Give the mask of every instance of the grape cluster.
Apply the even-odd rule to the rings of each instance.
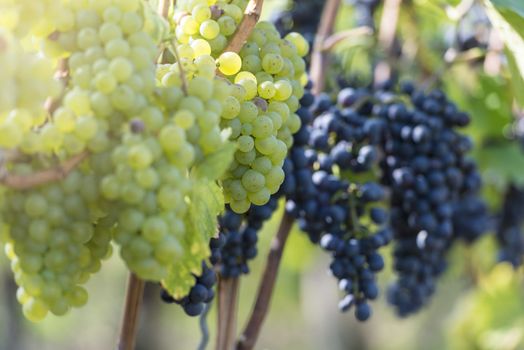
[[[220,248],[220,255],[215,262],[219,269],[220,275],[224,278],[233,278],[238,277],[242,274],[249,274],[248,262],[256,257],[258,252],[257,246],[258,240],[258,233],[262,227],[265,221],[269,219],[278,206],[278,201],[273,195],[267,204],[260,206],[252,206],[247,213],[241,215],[237,214],[230,210],[226,210],[226,213],[219,219],[220,227],[220,236],[223,242]]]
[[[475,171],[474,164],[466,156],[472,145],[469,139],[453,129],[464,126],[469,122],[469,117],[458,109],[440,90],[434,90],[428,94],[415,90],[413,85],[408,83],[401,86],[401,92],[410,98],[413,108],[399,101],[389,85],[374,95],[381,101],[376,104],[373,111],[386,125],[383,147],[385,157],[381,164],[383,173],[382,182],[391,189],[391,227],[395,233],[394,267],[399,276],[397,282],[390,288],[388,298],[400,315],[407,315],[416,311],[425,305],[435,288],[435,279],[446,269],[445,254],[455,236],[459,234],[454,227],[453,208],[465,198],[462,194],[476,191],[480,184],[480,178]]]
[[[338,107],[325,94],[315,98],[307,91],[301,102],[302,106],[297,113],[302,118],[302,127],[295,136],[295,144],[286,163],[286,179],[281,190],[287,196],[286,210],[298,219],[298,224],[302,231],[306,232],[312,242],[317,243],[332,255],[331,272],[339,281],[339,286],[345,296],[339,303],[340,311],[347,311],[355,305],[355,317],[362,322],[370,317],[371,309],[367,301],[378,298],[378,289],[374,275],[384,267],[384,260],[377,250],[392,240],[392,232],[385,227],[388,217],[387,212],[377,204],[384,199],[385,191],[379,184],[371,181],[350,183],[344,180],[349,172],[362,174],[370,171],[377,162],[378,156],[376,148],[380,136],[374,126],[374,121],[350,108],[349,90],[342,90],[338,96]]]
[[[282,166],[288,150],[292,144],[292,135],[300,128],[300,119],[294,112],[298,109],[303,90],[300,80],[306,70],[302,57],[308,52],[308,45],[300,35],[291,32],[283,40],[271,23],[265,22],[258,22],[249,39],[240,52],[242,60],[242,70],[234,78],[239,93],[236,97],[238,102],[238,113],[223,116],[222,126],[231,128],[232,132],[231,139],[237,141],[238,147],[234,161],[224,181],[224,187],[226,198],[233,210],[240,213],[247,211],[252,203],[259,206],[267,203],[271,195],[277,192],[284,179]]]
[[[182,65],[186,66],[186,52],[198,54],[210,54],[215,58],[219,72],[225,77],[224,83],[229,82],[232,87],[230,93],[224,92],[225,97],[220,114],[222,128],[231,130],[230,139],[238,144],[235,158],[223,181],[224,192],[231,209],[238,213],[245,213],[252,205],[263,205],[269,201],[271,195],[277,192],[284,178],[282,163],[292,142],[292,134],[299,129],[299,119],[294,113],[298,108],[298,100],[303,94],[301,80],[305,71],[305,64],[302,57],[306,55],[309,47],[306,41],[297,33],[290,33],[283,40],[273,25],[267,22],[258,22],[247,41],[238,54],[227,50],[228,39],[234,34],[241,20],[247,1],[183,1],[178,4],[172,21],[178,25],[176,31],[177,38],[180,43],[178,56]],[[192,69],[185,70],[192,74]]]
[[[101,260],[111,254],[111,223],[102,218],[94,217],[91,208],[99,208],[103,203],[98,195],[97,180],[95,174],[74,171],[63,182],[44,186],[30,192],[11,191],[3,194],[0,219],[2,223],[2,240],[6,245],[6,253],[11,262],[11,267],[15,275],[15,280],[19,286],[17,293],[18,300],[23,306],[24,315],[29,319],[34,321],[42,319],[50,311],[56,315],[63,315],[72,307],[83,306],[87,300],[87,293],[83,286],[91,274],[99,270]],[[32,169],[20,166],[13,171],[19,174]]]
[[[216,76],[217,61],[197,45],[188,49],[178,45],[172,49],[183,54],[183,61],[157,65],[158,44],[167,34],[168,24],[151,9],[149,4],[139,0],[109,2],[88,1],[63,3],[52,22],[0,35],[0,59],[6,68],[6,80],[1,82],[2,96],[0,124],[1,147],[13,149],[15,157],[31,159],[27,164],[16,162],[5,164],[5,170],[12,176],[28,178],[47,176],[58,162],[78,162],[79,168],[55,183],[31,187],[24,191],[4,188],[1,217],[2,230],[20,289],[19,294],[27,317],[34,320],[42,319],[48,311],[63,315],[70,307],[84,304],[88,296],[81,285],[100,267],[100,260],[110,252],[110,240],[114,239],[127,266],[142,279],[162,282],[172,296],[184,295],[192,286],[195,275],[201,275],[201,261],[209,256],[208,240],[221,208],[204,201],[202,191],[220,191],[216,182],[222,173],[212,169],[205,177],[198,172],[200,166],[208,168],[217,162],[214,158],[233,147],[219,125],[223,105],[232,90],[231,84]],[[34,55],[22,50],[13,35],[35,34],[37,30],[42,51]],[[52,79],[54,67],[47,58],[60,59],[68,73],[63,96],[59,96],[59,82]],[[207,226],[203,227],[199,223],[202,206],[206,206]],[[24,14],[24,2],[8,5]],[[54,211],[45,215],[41,211],[47,205]],[[44,109],[46,96],[55,100]]]
[[[522,229],[523,220],[521,214],[524,203],[524,191],[519,187],[510,183],[506,191],[500,214],[499,214],[496,232],[497,239],[500,247],[499,256],[499,260],[511,263],[515,267],[521,266],[524,260],[524,235]]]
[[[243,16],[248,0],[243,0],[227,1],[223,0],[201,1],[192,1],[184,0],[178,2],[173,21],[177,25],[175,30],[177,41],[182,44],[188,44],[193,46],[203,42],[207,43],[214,57],[220,55],[226,47],[231,37],[235,32]]]

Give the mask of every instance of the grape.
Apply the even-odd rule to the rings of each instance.
[[[219,56],[217,61],[220,72],[226,75],[233,75],[239,72],[242,64],[240,56],[233,52],[226,52]]]

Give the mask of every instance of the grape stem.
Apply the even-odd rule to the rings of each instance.
[[[260,333],[264,321],[268,312],[271,299],[285,245],[295,219],[285,211],[276,235],[271,244],[271,247],[267,257],[266,264],[259,286],[255,304],[246,326],[241,336],[236,345],[236,350],[248,350],[253,349]]]
[[[245,10],[243,18],[240,23],[237,29],[232,38],[223,52],[233,52],[238,53],[241,49],[249,37],[253,29],[260,18],[263,6],[263,0],[250,0]]]
[[[178,51],[176,42],[175,42],[173,43],[172,43],[168,46],[171,52],[175,57],[176,61],[179,68],[179,74],[182,84],[182,90],[187,97],[188,94],[188,90],[187,86],[188,86],[186,74],[184,69],[180,60],[179,52]]]
[[[123,317],[118,346],[117,350],[134,350],[135,348],[136,337],[138,326],[139,313],[143,297],[145,282],[132,273],[129,273]]]
[[[324,90],[325,80],[325,72],[328,65],[328,56],[324,48],[325,42],[333,33],[335,21],[341,1],[339,0],[327,0],[325,3],[318,28],[315,38],[314,45],[311,57],[310,74],[310,78],[313,83],[312,92],[313,94],[317,95]]]
[[[57,69],[54,77],[59,81],[65,86],[67,85],[69,78],[69,74],[68,63],[67,59],[59,59]],[[56,99],[48,98],[46,101],[44,107],[48,113],[50,118],[54,112],[60,105],[61,99],[62,101],[62,96]]]
[[[72,171],[81,163],[85,160],[88,155],[88,152],[82,152],[54,168],[44,170],[28,175],[16,175],[10,174],[0,163],[0,184],[1,184],[7,187],[19,190],[25,190],[63,179],[67,177],[71,171]]]
[[[351,38],[359,37],[364,36],[371,36],[373,33],[373,29],[367,26],[363,26],[341,31],[333,34],[324,40],[322,48],[322,51],[330,51],[334,49],[338,44]]]
[[[384,2],[383,11],[380,22],[380,26],[378,34],[378,43],[387,56],[387,59],[378,63],[375,69],[374,80],[375,84],[379,84],[389,80],[393,72],[391,67],[394,56],[394,45],[402,0],[385,0]]]
[[[216,350],[232,350],[235,339],[237,318],[237,307],[239,284],[239,278],[230,278],[224,279],[220,278],[218,285],[218,326],[216,346]]]
[[[158,14],[167,20],[168,18],[169,10],[171,5],[171,1],[169,0],[160,0],[158,6]]]
[[[202,334],[201,340],[198,346],[197,350],[205,350],[208,344],[209,340],[209,330],[207,322],[207,316],[211,308],[212,304],[210,301],[209,303],[205,304],[203,313],[201,314],[199,322],[199,326]]]

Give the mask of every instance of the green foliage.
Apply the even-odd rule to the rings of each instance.
[[[478,287],[463,298],[455,312],[455,316],[452,321],[453,330],[450,335],[449,342],[449,348],[456,349],[501,350],[520,349],[524,348],[524,294],[523,290],[524,280],[522,274],[517,272],[508,264],[499,264],[488,275],[481,277]]]
[[[521,16],[524,17],[524,2],[523,2],[519,0],[491,0],[491,1],[497,8],[509,10],[515,12]]]
[[[523,5],[521,1],[517,6],[517,2],[508,0],[504,1],[500,0],[492,3],[488,0],[485,1],[488,15],[495,28],[499,30],[506,46],[506,55],[508,58],[508,64],[515,97],[520,106],[524,106],[524,19],[521,14]],[[514,2],[515,6],[512,5]]]
[[[479,165],[484,171],[485,179],[501,188],[511,181],[519,185],[524,185],[524,179],[522,175],[524,172],[524,158],[522,155],[522,150],[518,144],[512,143],[508,143],[506,144],[496,145],[479,150],[476,153],[476,157],[479,163]]]

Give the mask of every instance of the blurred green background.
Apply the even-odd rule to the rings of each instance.
[[[431,350],[454,349],[503,350],[524,349],[524,272],[495,262],[497,249],[493,235],[488,235],[472,246],[456,245],[450,255],[450,268],[440,280],[436,294],[427,308],[407,319],[399,319],[387,305],[383,294],[373,305],[373,318],[361,324],[350,314],[339,314],[337,306],[339,298],[335,279],[328,275],[329,257],[311,244],[303,234],[294,229],[287,245],[270,312],[263,329],[257,349],[285,350],[346,350],[350,349],[397,350]],[[62,317],[48,316],[42,323],[34,324],[25,319],[16,300],[16,290],[6,258],[2,254],[0,261],[0,350],[86,350],[115,348],[122,311],[127,272],[116,252],[99,273],[87,283],[90,298],[87,305]],[[467,130],[478,146],[476,155],[486,182],[485,194],[492,208],[498,207],[505,185],[511,181],[524,184],[524,155],[515,142],[511,142],[504,136],[512,119],[512,93],[508,75],[493,76],[482,73],[468,64],[457,64],[442,71],[441,78],[446,90],[461,107],[472,114],[472,124]],[[417,43],[419,47],[412,57],[403,58],[399,65],[407,77],[418,79],[426,73],[440,71],[444,65],[441,59],[447,32],[453,26],[442,7],[447,1],[429,0],[407,1],[409,7],[401,13],[400,32],[407,44]],[[196,349],[201,337],[198,318],[188,318],[179,306],[163,304],[159,299],[159,286],[147,284],[141,317],[137,350]],[[335,66],[352,76],[369,79],[371,56],[375,54],[374,38],[351,38],[335,49],[338,60]],[[268,247],[282,213],[278,211],[260,233],[260,255],[251,265],[252,273],[241,280],[239,308],[239,329],[243,325],[251,307]],[[337,30],[353,27],[352,7],[347,5],[342,8],[337,24]],[[288,3],[283,0],[266,0],[264,17]],[[213,346],[216,315],[214,308],[207,318],[211,334],[210,350]],[[390,269],[379,275],[382,292],[394,277]],[[414,15],[423,26],[413,32],[413,23],[409,18]],[[383,251],[386,259],[390,259],[389,251]]]

